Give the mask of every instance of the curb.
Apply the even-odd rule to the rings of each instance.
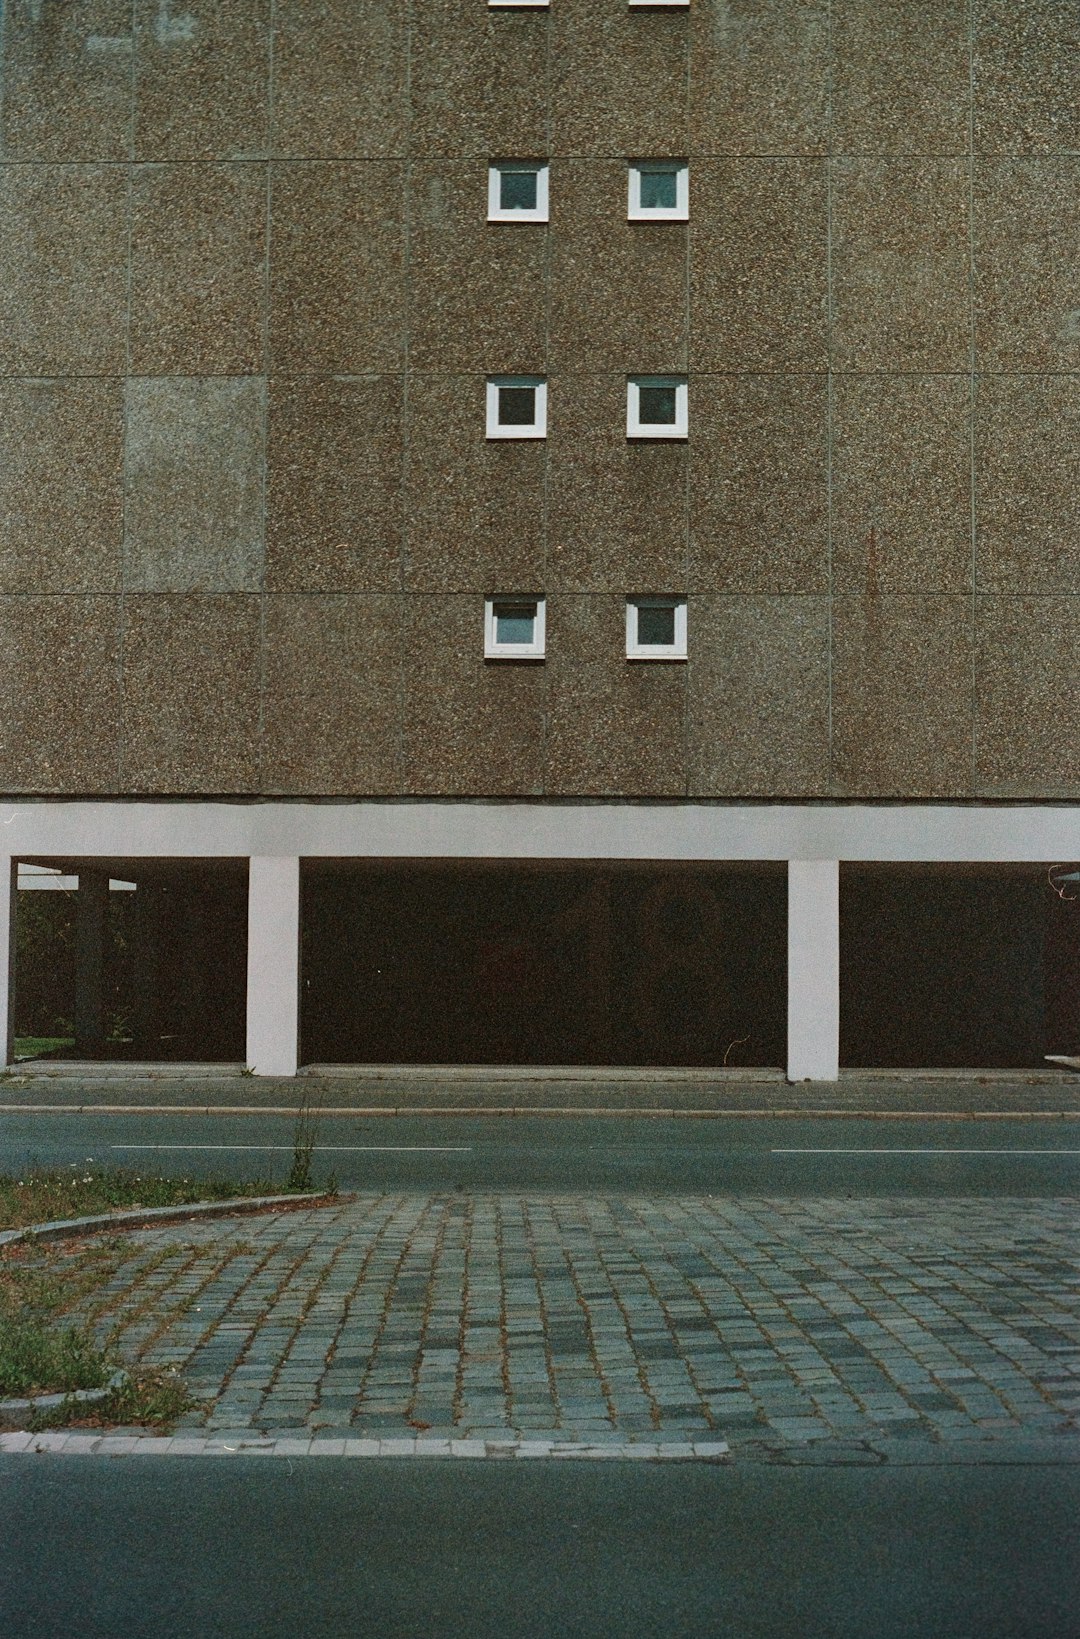
[[[712,1108],[588,1106],[404,1105],[295,1107],[270,1105],[62,1104],[36,1103],[0,1103],[0,1114],[33,1114],[215,1116],[278,1116],[295,1120],[301,1114],[320,1119],[431,1118],[443,1117],[684,1119],[929,1120],[1080,1120],[1080,1108],[1050,1110],[1019,1108],[1005,1110],[838,1108],[789,1107]]]
[[[49,1409],[71,1403],[91,1404],[102,1400],[115,1391],[125,1386],[129,1379],[128,1371],[122,1369],[113,1373],[105,1385],[94,1389],[54,1392],[20,1398],[0,1400],[0,1417]]]
[[[66,1239],[77,1235],[95,1233],[118,1227],[130,1227],[256,1212],[276,1208],[309,1207],[339,1203],[344,1197],[321,1192],[303,1195],[296,1194],[241,1198],[214,1202],[129,1210],[69,1220],[59,1220],[0,1232],[0,1249],[27,1239],[40,1240]]]
[[[180,1434],[171,1436],[68,1433],[62,1430],[37,1433],[0,1434],[0,1454],[131,1455],[312,1457],[516,1460],[542,1458],[569,1460],[627,1460],[657,1462],[717,1462],[727,1460],[731,1451],[726,1441],[660,1441],[521,1439],[436,1438],[432,1437],[324,1438],[287,1433],[229,1437]]]

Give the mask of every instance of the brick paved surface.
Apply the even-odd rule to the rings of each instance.
[[[221,1434],[271,1429],[336,1436],[555,1437],[586,1442],[726,1439],[735,1447],[910,1439],[945,1444],[1052,1437],[1066,1444],[1080,1432],[1080,1242],[1075,1200],[828,1200],[388,1194],[357,1197],[333,1208],[157,1228],[135,1236],[135,1253],[96,1304],[93,1326],[125,1359],[177,1366],[200,1401],[184,1425]]]

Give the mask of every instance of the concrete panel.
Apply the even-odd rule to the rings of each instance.
[[[122,780],[125,791],[162,793],[254,791],[258,789],[259,653],[259,599],[240,596],[129,596],[124,603]]]
[[[973,10],[973,56],[974,128],[977,153],[1076,153],[1080,146],[1080,110],[1076,95],[1076,63],[1080,42],[1080,16],[1073,5],[1056,0],[981,0]]]
[[[7,378],[0,385],[0,592],[114,592],[120,590],[123,518],[123,387],[119,380],[22,380]]]
[[[968,152],[968,125],[971,96],[967,0],[936,0],[931,4],[912,4],[910,0],[842,0],[832,8],[832,42],[831,133],[834,154],[962,154]]]
[[[689,16],[693,71],[690,86],[690,145],[693,151],[708,154],[824,154],[827,150],[827,94],[829,78],[829,8],[827,0],[727,0],[721,4],[691,2]]]
[[[543,589],[546,445],[542,440],[487,440],[485,429],[485,383],[483,375],[426,375],[411,378],[409,448],[406,487],[407,549],[404,578],[406,590],[425,593],[534,591]],[[554,417],[561,390],[557,381],[549,386],[549,410]]]
[[[691,638],[688,717],[689,792],[694,795],[824,796],[828,782],[828,603],[824,598],[702,595],[689,598],[688,621]]]
[[[688,148],[687,112],[688,14],[684,11],[632,11],[623,0],[596,0],[589,6],[551,6],[551,148],[555,154],[681,157]]]
[[[549,445],[547,586],[552,590],[622,593],[647,588],[685,591],[687,524],[687,470],[689,445],[678,441],[639,442],[626,440],[626,378],[621,374],[556,376],[551,385]],[[696,383],[690,395],[691,426],[697,428],[698,396]]]
[[[625,596],[594,597],[560,595],[548,600],[549,702],[545,750],[546,757],[545,790],[552,795],[678,796],[685,793],[686,664],[671,662],[629,662],[625,656]],[[650,584],[637,590],[683,590]]]
[[[159,592],[257,591],[261,581],[263,554],[263,435],[265,387],[259,379],[131,380],[127,383],[125,584],[128,590]]]
[[[400,585],[403,520],[402,509],[402,379],[396,376],[275,378],[269,384],[267,479],[268,498],[266,588],[274,592],[393,591]]]
[[[28,597],[0,597],[0,652],[5,657],[0,676],[0,789],[10,792],[98,793],[117,790],[118,710],[118,677],[120,634],[120,600],[110,597]]]
[[[271,0],[182,0],[134,0],[135,36],[134,110],[135,158],[144,160],[265,158],[267,147],[266,121],[269,89]]]
[[[921,798],[972,795],[972,621],[970,597],[838,597],[833,604],[833,790],[842,795]]]
[[[976,658],[975,738],[976,790],[980,796],[1004,798],[1024,797],[1073,798],[1080,796],[1080,695],[1075,687],[1080,661],[1080,600],[1073,596],[1019,597],[980,597],[976,599]],[[1077,858],[1080,853],[1067,849],[1046,858]]]
[[[983,159],[975,161],[973,201],[974,281],[973,298],[977,366],[982,371],[1075,371],[1080,368],[1080,297],[1075,272],[1080,249],[1080,156],[1047,159]]]
[[[125,172],[119,167],[100,165],[9,165],[0,167],[0,375],[120,374],[124,370],[127,242]]]
[[[277,0],[274,17],[273,151],[278,157],[301,158],[389,157],[404,154],[407,113],[406,12],[395,0]]]
[[[430,156],[543,157],[550,151],[548,123],[549,28],[554,9],[513,11],[461,5],[459,0],[425,0],[423,28],[414,30],[410,53],[411,143],[413,154]]]
[[[685,371],[687,354],[687,227],[681,222],[627,222],[627,164],[620,158],[593,161],[563,160],[552,167],[550,332],[552,369],[569,371],[618,370],[627,373],[662,374]]]
[[[483,658],[483,596],[436,596],[405,599],[403,759],[405,790],[414,794],[537,795],[543,793],[545,716],[548,699],[546,662],[485,662]]]
[[[957,593],[971,589],[972,497],[970,445],[970,378],[959,375],[838,376],[833,383],[832,528],[834,589],[839,592],[868,594]]]
[[[150,375],[247,374],[262,369],[266,250],[266,168],[262,165],[169,165],[137,166],[133,173],[131,303],[131,371]]]
[[[486,159],[418,159],[410,169],[409,300],[409,360],[414,370],[477,370],[487,373],[546,373],[548,227],[543,224],[487,223],[488,165]]]
[[[826,305],[829,227],[825,165],[820,160],[749,158],[736,160],[696,160],[691,167],[690,282],[690,363],[697,370],[824,370],[826,366]]]
[[[752,593],[824,593],[828,590],[827,393],[825,377],[810,375],[698,375],[693,379],[689,455],[689,590]]]
[[[263,787],[272,791],[335,795],[392,793],[401,790],[402,608],[398,596],[354,595],[346,596],[277,596],[266,599],[263,698]]]
[[[397,369],[403,360],[405,310],[403,165],[392,161],[363,161],[352,163],[310,163],[272,167],[272,236],[270,290],[270,349],[273,368],[278,371],[330,371],[356,374]]]
[[[969,366],[968,162],[955,159],[844,159],[832,161],[833,365],[838,370],[955,371]]]
[[[13,0],[0,15],[0,59],[3,63],[3,90],[0,99],[0,159],[41,162],[128,158],[130,138],[131,0],[69,0],[62,6],[34,4],[32,0]]]
[[[1080,377],[1073,375],[982,376],[977,380],[975,424],[978,515],[977,581],[980,592],[1075,592],[1080,581],[1080,492],[1077,485],[1077,453],[1080,448]]]

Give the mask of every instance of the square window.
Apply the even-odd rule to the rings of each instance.
[[[505,595],[488,598],[485,603],[485,659],[543,659],[545,650],[545,602],[544,598]]]
[[[487,388],[487,438],[516,438],[539,439],[546,437],[547,384],[543,377],[488,377]]]
[[[688,385],[685,377],[631,377],[627,385],[627,437],[632,438],[659,438],[686,439],[688,435]]]
[[[630,163],[628,173],[628,220],[666,221],[687,220],[689,216],[689,167],[685,161],[669,160],[665,161],[638,161]]]
[[[638,660],[685,660],[687,656],[687,605],[686,598],[671,596],[629,598],[626,607],[626,658]]]
[[[488,220],[494,222],[548,222],[548,166],[545,161],[494,161],[489,165]]]

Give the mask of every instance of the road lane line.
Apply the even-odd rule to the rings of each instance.
[[[807,1154],[834,1155],[936,1155],[944,1156],[965,1155],[1002,1156],[1008,1155],[1025,1156],[1080,1156],[1080,1149],[1066,1149],[961,1148],[957,1147],[927,1148],[885,1147],[823,1148],[772,1148],[771,1154],[803,1155]]]
[[[292,1153],[294,1145],[163,1144],[111,1144],[111,1150],[140,1151],[278,1151]],[[470,1153],[473,1146],[342,1146],[314,1145],[314,1153]]]

